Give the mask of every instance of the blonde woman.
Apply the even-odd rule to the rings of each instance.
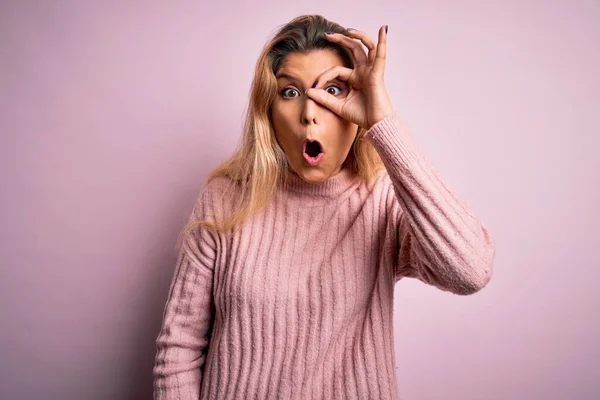
[[[181,233],[182,244],[164,311],[154,369],[154,398],[164,399],[398,399],[396,376],[393,328],[393,294],[396,281],[410,276],[452,294],[467,295],[481,290],[493,276],[494,239],[468,206],[445,184],[415,142],[390,101],[384,79],[388,26],[379,28],[377,43],[363,31],[347,29],[318,15],[304,15],[283,26],[266,45],[257,62],[242,139],[236,152],[210,175],[195,204],[187,226]]]

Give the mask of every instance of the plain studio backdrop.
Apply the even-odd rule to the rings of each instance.
[[[0,10],[0,229],[0,399],[151,399],[156,336],[176,258],[175,240],[209,171],[232,153],[238,141],[255,63],[262,46],[277,28],[300,14],[315,13],[376,37],[379,26],[389,24],[386,82],[394,107],[410,126],[413,135],[447,182],[477,213],[496,239],[495,271],[490,285],[472,296],[456,296],[409,278],[396,284],[394,321],[397,374],[402,400],[600,399],[599,233],[600,81],[600,3],[596,1],[339,1],[324,3],[311,0],[299,2],[267,2],[3,1]]]

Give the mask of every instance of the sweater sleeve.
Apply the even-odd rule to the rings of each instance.
[[[429,160],[413,140],[405,124],[395,112],[374,124],[364,135],[375,147],[383,162],[393,187],[393,219],[396,248],[394,271],[396,282],[403,276],[413,277],[442,290],[462,295],[472,294],[483,288],[491,279],[495,249],[494,241],[490,233],[467,204],[458,197],[442,180]]]
[[[212,289],[217,240],[214,235],[203,227],[196,226],[183,233],[180,249],[163,314],[163,320],[156,344],[157,351],[153,370],[154,382],[154,400],[189,399],[199,399],[204,365],[211,333],[214,311]],[[198,197],[187,222],[200,219],[208,219],[212,205],[205,187]]]

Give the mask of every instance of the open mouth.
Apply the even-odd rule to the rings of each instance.
[[[318,141],[312,141],[308,139],[303,142],[303,156],[305,160],[309,165],[314,166],[318,164],[322,160],[324,153],[322,146]]]
[[[320,143],[317,141],[307,141],[305,147],[305,153],[311,157],[315,157],[322,153],[322,149]]]

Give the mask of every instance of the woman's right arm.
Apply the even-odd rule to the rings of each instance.
[[[216,237],[204,228],[195,227],[184,234],[163,314],[162,326],[156,341],[157,351],[153,370],[154,382],[154,400],[189,399],[198,399],[202,382],[203,370],[212,328],[214,310],[212,290],[213,284],[214,261],[216,257]],[[188,221],[208,218],[210,202],[204,189],[196,202]]]

